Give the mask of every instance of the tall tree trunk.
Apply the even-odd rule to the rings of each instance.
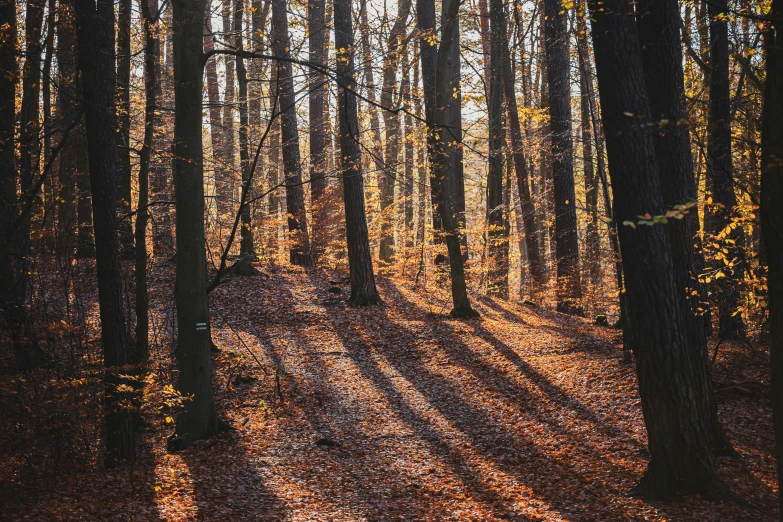
[[[57,235],[56,248],[58,256],[69,260],[73,254],[76,243],[77,224],[76,203],[76,177],[88,175],[78,173],[87,169],[82,151],[85,150],[83,122],[71,130],[67,141],[60,153],[58,173],[58,186],[56,191],[57,207]],[[61,122],[57,134],[60,140],[64,135],[64,131],[75,118],[82,119],[77,90],[78,80],[76,61],[76,39],[72,8],[70,0],[62,0],[59,6],[57,37],[57,67],[60,80],[57,98],[57,106],[58,118]]]
[[[428,171],[427,139],[421,139],[421,131],[422,127],[426,128],[427,124],[421,125],[424,117],[423,110],[423,92],[419,89],[421,64],[421,42],[417,41],[413,65],[414,70],[413,83],[416,89],[416,95],[412,96],[415,121],[419,122],[416,130],[415,139],[417,146],[416,154],[418,159],[417,166],[417,236],[416,245],[422,248],[425,239],[426,202]],[[424,256],[424,248],[421,255],[419,271],[423,270]]]
[[[337,57],[336,64],[338,79],[338,104],[340,155],[340,170],[344,185],[344,200],[346,220],[346,236],[350,271],[351,293],[349,301],[353,306],[362,306],[379,304],[381,300],[376,288],[374,277],[365,210],[363,180],[361,168],[361,151],[360,147],[356,97],[346,86],[355,86],[354,67],[354,43],[351,0],[334,0],[335,42],[336,49],[345,49]]]
[[[19,117],[19,174],[22,199],[33,197],[33,181],[39,171],[40,133],[40,103],[41,57],[42,50],[41,43],[42,24],[45,4],[45,0],[33,0],[26,3],[25,29],[25,60],[22,73],[22,102]],[[28,262],[31,246],[31,222],[30,213],[27,213],[16,232],[16,238],[18,245],[16,249],[20,259],[18,278],[23,294],[27,292],[29,266]]]
[[[118,220],[117,225],[120,244],[120,256],[124,259],[131,259],[133,255],[133,233],[131,219],[131,179],[130,140],[130,89],[131,67],[131,22],[132,0],[119,0],[117,12],[116,71],[117,109],[117,186]]]
[[[153,3],[152,9],[157,17],[157,0],[140,0],[140,6],[144,36],[144,50],[145,111],[144,128],[144,137],[140,155],[138,180],[139,190],[135,231],[135,268],[136,342],[129,355],[130,362],[136,364],[146,362],[149,355],[148,340],[149,320],[147,282],[147,253],[146,234],[149,212],[149,176],[155,120],[157,85],[157,73],[156,68],[159,50],[155,30],[156,20],[150,10],[150,1]]]
[[[503,55],[503,84],[512,150],[511,155],[513,159],[517,183],[517,188],[524,226],[525,244],[527,250],[528,268],[532,281],[532,295],[536,295],[542,288],[544,281],[534,207],[530,192],[528,170],[522,138],[516,95],[514,87],[514,73],[511,62],[510,51],[504,15],[502,22],[503,26],[501,30],[503,41],[501,51]]]
[[[403,120],[404,126],[404,151],[405,155],[404,166],[404,173],[402,177],[401,192],[403,203],[403,235],[406,248],[412,247],[414,238],[413,231],[414,210],[413,205],[413,188],[414,184],[413,177],[414,164],[415,132],[412,113],[412,102],[410,76],[410,70],[412,63],[407,45],[406,43],[403,63],[401,89],[401,96],[402,104],[406,109]]]
[[[290,44],[285,0],[272,0],[272,26],[273,40],[272,47],[274,55],[279,59],[276,64],[281,118],[282,151],[285,174],[287,214],[290,237],[290,263],[297,265],[310,265],[311,256],[305,210],[304,194],[302,184],[300,153],[292,65],[290,59]]]
[[[406,29],[411,6],[411,0],[400,0],[398,7],[397,17],[389,33],[384,60],[383,88],[381,92],[380,103],[385,110],[384,114],[385,140],[385,170],[381,178],[380,191],[381,235],[379,257],[382,262],[391,262],[394,252],[394,218],[395,212],[390,207],[394,206],[395,186],[397,179],[400,149],[400,115],[395,111],[389,111],[394,105],[394,96],[397,83],[397,74],[400,64],[402,40]]]
[[[176,352],[179,368],[179,391],[186,396],[192,396],[185,410],[176,417],[176,435],[168,441],[171,449],[181,449],[200,439],[214,435],[219,430],[213,395],[210,352],[209,313],[207,291],[204,218],[203,152],[202,143],[203,35],[204,0],[173,0],[175,129],[174,142],[174,173],[176,197],[176,269],[175,298],[177,311],[178,341]]]
[[[549,92],[549,108],[552,142],[553,172],[557,279],[557,308],[560,312],[579,315],[583,313],[581,302],[582,295],[579,266],[579,250],[577,226],[573,166],[573,145],[572,141],[569,70],[567,23],[567,14],[559,0],[544,0],[545,14],[544,30]]]
[[[235,195],[235,157],[236,143],[234,131],[235,76],[236,58],[231,55],[224,55],[225,77],[224,96],[222,108],[223,112],[222,119],[223,147],[221,161],[223,165],[221,172],[224,176],[222,182],[222,203],[218,200],[219,217],[229,220],[233,214]],[[222,0],[222,12],[223,34],[224,41],[231,41],[232,30],[236,30],[232,25],[233,6],[236,0]]]
[[[326,76],[316,68],[311,68],[309,72],[309,111],[310,171],[311,211],[313,222],[311,229],[314,255],[316,261],[325,246],[326,236],[325,232],[326,202],[322,199],[326,188],[326,138],[324,118],[327,109],[326,102],[327,91],[325,86]],[[325,0],[308,0],[309,61],[322,67],[326,67],[327,51],[326,41],[328,29],[324,23],[325,7]]]
[[[239,97],[238,101],[240,118],[239,135],[240,162],[243,187],[248,184],[251,177],[250,166],[251,168],[248,138],[249,119],[248,112],[248,85],[247,70],[242,56],[238,53],[236,60],[237,77],[239,90]],[[240,254],[244,256],[254,256],[254,247],[251,217],[251,206],[240,200],[241,228]],[[235,11],[233,24],[236,36],[235,49],[239,52],[244,51],[243,34],[243,24],[244,0],[235,0]]]
[[[459,42],[459,2],[455,0],[448,0],[443,3],[441,40],[436,57],[434,95],[434,106],[426,108],[432,113],[433,123],[431,130],[435,135],[433,142],[431,183],[434,191],[438,193],[437,201],[449,255],[452,297],[454,307],[451,312],[452,316],[465,318],[479,316],[471,307],[467,291],[464,270],[464,261],[461,247],[458,215],[459,181],[459,164],[463,157],[455,151],[461,147],[461,131],[457,132],[461,111],[459,95],[455,98],[454,93],[457,88],[454,82],[456,62],[455,44]],[[429,101],[425,94],[425,104]]]
[[[685,119],[685,100],[683,62],[678,26],[680,17],[678,0],[643,0],[640,5],[637,27],[642,51],[641,55],[652,119],[658,130],[653,136],[663,204],[667,210],[698,201],[690,146],[690,134],[687,127],[679,123]],[[683,316],[694,371],[706,372],[700,380],[705,386],[700,392],[705,394],[711,418],[713,448],[720,454],[732,454],[733,450],[718,419],[717,406],[712,388],[706,340],[700,313],[703,291],[697,277],[705,268],[698,234],[699,220],[697,209],[693,209],[680,220],[674,219],[666,225],[672,256],[675,287]]]
[[[226,170],[223,155],[225,151],[223,142],[224,132],[223,120],[221,111],[220,90],[217,73],[217,60],[208,60],[205,66],[209,121],[215,194],[215,207],[218,215],[227,208],[230,196],[227,190],[230,173]],[[211,19],[211,14],[208,10],[204,20],[204,26],[203,45],[205,54],[214,50],[214,38]]]
[[[780,86],[783,81],[783,49],[780,38],[783,33],[783,1],[773,0],[769,16],[774,21],[767,35],[766,58],[766,76],[764,92],[762,143],[761,214],[762,233],[768,259],[768,285],[771,369],[771,393],[775,439],[775,451],[779,481],[783,476],[783,204],[783,126],[783,97],[780,93]],[[779,505],[783,513],[783,488],[778,489]]]
[[[123,403],[127,398],[119,387],[125,382],[117,371],[128,362],[128,341],[124,317],[121,269],[117,231],[116,193],[117,159],[117,125],[115,108],[114,4],[112,0],[75,0],[74,4],[77,23],[78,51],[84,106],[92,201],[95,224],[96,268],[104,364],[108,369],[105,379],[106,389],[106,466],[112,466],[134,458],[134,433],[131,413]]]
[[[170,154],[158,154],[150,168],[150,182],[151,196],[154,200],[152,208],[152,236],[153,250],[156,257],[162,257],[170,253],[174,246],[171,222],[171,204],[173,197],[170,187],[172,176],[169,168]],[[167,39],[171,39],[172,35],[171,11],[172,7],[167,5],[163,14],[164,20],[163,27],[167,30],[156,35],[158,50],[156,65],[156,103],[161,106],[171,106],[171,100],[172,82],[169,68],[164,66],[164,50],[170,57],[172,51],[167,44]],[[169,115],[161,116],[154,136],[153,149],[157,151],[170,151],[170,135],[167,123],[171,120]]]
[[[580,97],[580,115],[585,193],[585,205],[588,216],[588,220],[586,228],[586,248],[585,257],[588,261],[590,278],[594,292],[598,290],[602,279],[600,248],[600,238],[598,232],[598,181],[595,170],[593,148],[593,141],[591,107],[592,80],[593,74],[589,51],[587,28],[587,10],[586,1],[580,0],[576,14],[576,22],[578,54]]]
[[[383,147],[383,142],[381,138],[379,110],[377,106],[377,100],[372,62],[373,50],[371,46],[367,10],[367,0],[360,0],[360,27],[364,83],[366,88],[370,118],[370,135],[371,151],[379,186],[383,185],[383,178],[385,177]]]
[[[487,180],[486,205],[488,236],[488,286],[490,292],[504,297],[508,297],[508,238],[504,225],[506,218],[504,214],[503,197],[504,166],[503,149],[504,136],[503,129],[503,63],[502,59],[506,36],[505,14],[503,8],[502,0],[490,0],[491,41],[490,66],[490,75],[488,83],[488,93],[489,167]]]
[[[680,308],[672,267],[672,254],[666,231],[662,226],[620,226],[619,236],[626,276],[626,290],[633,334],[639,389],[648,437],[650,463],[636,491],[649,498],[668,498],[679,491],[696,491],[709,498],[718,498],[729,493],[717,475],[710,442],[710,417],[704,396],[697,392],[704,384],[698,381],[705,374],[695,370],[688,345],[687,330]],[[619,222],[635,222],[640,214],[660,215],[663,207],[650,121],[650,110],[644,82],[639,43],[633,17],[633,4],[627,0],[598,1],[590,0],[595,54],[616,216]]]
[[[46,30],[46,35],[44,43],[44,60],[42,72],[42,107],[43,141],[44,145],[43,156],[44,165],[49,162],[52,150],[51,145],[53,132],[51,122],[52,118],[51,95],[51,73],[54,50],[54,42],[57,7],[57,0],[48,0]],[[50,252],[54,242],[54,211],[56,206],[54,196],[54,185],[56,180],[53,168],[44,184],[43,203],[44,234],[43,243]]]
[[[708,120],[707,171],[712,184],[713,202],[719,206],[714,208],[714,224],[719,239],[732,239],[735,244],[726,244],[729,253],[726,257],[731,264],[725,266],[722,261],[715,268],[723,271],[727,277],[717,281],[720,286],[717,297],[719,316],[719,339],[746,339],[745,326],[738,311],[741,303],[738,284],[747,268],[744,252],[744,232],[742,226],[731,229],[732,219],[737,216],[737,199],[735,195],[731,151],[731,105],[729,75],[729,55],[728,24],[726,18],[727,0],[716,0],[708,3],[710,46],[709,107]]]

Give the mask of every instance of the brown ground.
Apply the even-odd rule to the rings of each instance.
[[[757,507],[744,508],[730,502],[716,503],[690,498],[671,503],[643,502],[626,494],[643,473],[647,459],[646,439],[633,368],[622,365],[617,330],[591,326],[589,322],[499,300],[475,300],[480,320],[454,321],[443,315],[446,305],[433,290],[414,291],[406,278],[379,281],[384,307],[346,309],[340,296],[328,292],[330,277],[316,269],[289,268],[261,277],[235,279],[215,290],[213,336],[223,350],[214,367],[218,411],[238,429],[174,455],[165,453],[163,416],[148,412],[150,426],[135,470],[93,471],[52,484],[10,488],[14,498],[4,497],[0,518],[7,520],[547,520],[774,520],[776,487],[770,407],[764,391],[765,357],[741,347],[727,348],[715,368],[722,417],[741,459],[719,458],[721,475],[735,492]],[[157,373],[168,372],[168,353],[155,353]],[[280,378],[281,398],[276,389],[276,372]],[[258,380],[237,382],[237,375]]]

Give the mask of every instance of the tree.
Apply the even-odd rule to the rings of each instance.
[[[678,26],[680,14],[678,1],[674,0],[645,0],[639,4],[637,20],[642,62],[652,118],[658,130],[653,135],[658,172],[664,208],[671,211],[675,206],[696,202],[697,192],[690,147],[690,134],[687,126],[680,123],[686,118],[683,63]],[[708,372],[708,353],[701,315],[703,290],[697,276],[705,269],[699,235],[699,217],[695,209],[679,220],[674,218],[666,225],[672,256],[676,295],[687,331],[687,338],[694,371]],[[733,450],[720,424],[710,376],[707,374],[698,380],[704,384],[702,391],[709,405],[714,449],[720,454],[731,454]]]
[[[780,86],[783,81],[783,49],[780,44],[780,36],[783,29],[783,1],[773,0],[769,14],[771,25],[767,33],[766,60],[766,77],[764,91],[762,141],[761,224],[768,262],[769,336],[771,360],[771,393],[778,477],[783,479],[783,204],[783,129],[780,124],[783,119],[783,98],[780,94]],[[778,489],[779,507],[783,510],[783,489]]]
[[[662,226],[633,225],[619,228],[619,237],[626,278],[626,290],[634,343],[639,390],[648,438],[650,461],[644,476],[637,487],[637,492],[649,498],[669,498],[678,490],[699,492],[709,498],[718,498],[729,493],[717,475],[710,442],[710,416],[697,379],[704,374],[694,370],[683,319],[671,270],[672,254],[666,231]],[[649,125],[650,110],[644,82],[639,43],[633,16],[633,4],[626,0],[599,1],[591,0],[592,28],[599,88],[614,199],[615,214],[618,222],[635,223],[637,215],[661,215],[663,204],[652,135]]]
[[[178,341],[176,352],[179,368],[179,391],[183,396],[192,397],[185,409],[176,417],[176,435],[169,440],[170,449],[181,449],[200,439],[216,434],[218,430],[218,421],[213,399],[210,351],[209,316],[207,293],[204,217],[204,195],[202,133],[203,30],[204,0],[175,0],[173,4],[175,117],[174,140],[174,173],[176,197],[176,267],[175,298],[177,313]]]
[[[437,193],[438,212],[442,221],[449,258],[452,296],[454,307],[451,312],[451,316],[465,318],[479,316],[470,305],[465,279],[463,254],[461,249],[458,212],[461,153],[459,153],[461,137],[461,109],[459,96],[455,97],[455,72],[457,52],[454,45],[458,43],[459,21],[459,0],[449,0],[443,3],[441,37],[436,57],[435,74],[433,107],[425,109],[432,115],[431,131],[433,135],[431,158],[432,171],[431,178],[432,190]],[[428,65],[422,60],[422,69]],[[425,93],[425,107],[427,104],[427,97]]]
[[[281,118],[282,151],[285,176],[286,198],[289,231],[291,235],[290,262],[297,265],[309,265],[311,261],[310,245],[306,220],[304,196],[302,184],[300,153],[294,88],[286,7],[286,0],[272,0],[272,28],[273,40],[272,45],[273,53],[277,61],[276,65],[277,85]]]
[[[320,67],[311,67],[309,71],[309,105],[310,177],[311,204],[313,219],[312,234],[316,259],[323,248],[326,237],[323,227],[326,214],[325,203],[322,199],[326,188],[326,131],[324,117],[327,105],[326,77],[321,68],[326,66],[328,31],[324,21],[326,0],[308,0],[308,20],[309,62]]]
[[[236,36],[234,48],[237,52],[235,60],[239,91],[239,97],[238,101],[240,122],[239,133],[240,167],[243,187],[250,183],[251,173],[251,167],[248,138],[249,121],[248,100],[248,82],[247,71],[242,54],[244,50],[243,35],[243,24],[244,0],[235,0],[234,27]],[[254,256],[253,234],[251,219],[251,206],[245,203],[245,197],[240,202],[241,231],[240,254],[244,256]]]
[[[734,182],[731,152],[731,102],[729,76],[729,50],[728,23],[726,19],[727,0],[711,0],[707,5],[709,20],[709,49],[710,55],[707,166],[708,176],[711,181],[713,202],[717,205],[713,214],[715,231],[733,240],[734,244],[727,244],[729,265],[719,267],[726,275],[725,281],[721,283],[717,298],[719,313],[719,338],[741,340],[746,338],[745,326],[739,313],[740,295],[736,284],[747,269],[744,253],[744,229],[731,221],[736,215],[737,199],[734,190]]]
[[[554,197],[556,260],[558,296],[557,310],[561,312],[579,315],[583,313],[581,303],[582,294],[579,270],[579,253],[573,168],[573,149],[571,129],[571,119],[567,22],[567,14],[559,0],[544,0],[545,19],[544,26],[550,116]]]
[[[101,335],[106,373],[106,420],[107,442],[106,465],[111,466],[134,459],[134,433],[130,411],[123,404],[124,395],[121,391],[124,381],[120,376],[119,369],[128,362],[128,342],[125,325],[122,290],[122,281],[117,232],[116,192],[117,158],[115,99],[114,27],[114,5],[112,0],[75,0],[74,5],[77,24],[78,60],[80,70],[85,122],[95,236],[95,250]]]
[[[381,300],[376,288],[374,277],[365,210],[363,181],[362,172],[356,97],[352,90],[355,84],[354,69],[354,43],[351,0],[334,0],[335,46],[340,51],[335,62],[338,76],[338,106],[340,157],[340,171],[344,185],[343,193],[346,221],[346,237],[350,272],[351,294],[348,302],[354,306],[361,306],[379,304]]]
[[[130,259],[133,255],[133,245],[134,235],[131,222],[131,182],[130,103],[131,56],[131,44],[132,0],[119,0],[117,13],[116,72],[117,96],[117,121],[118,125],[117,148],[117,174],[118,232],[120,241],[121,257]]]
[[[508,296],[508,236],[506,231],[503,198],[504,160],[503,155],[503,145],[504,139],[502,113],[503,101],[503,51],[506,35],[505,14],[503,10],[502,0],[489,0],[491,30],[490,39],[490,75],[488,86],[489,168],[487,180],[487,199],[486,204],[488,235],[487,234],[489,268],[488,272],[490,292],[503,296]]]

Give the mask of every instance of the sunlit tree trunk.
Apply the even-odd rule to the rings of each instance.
[[[311,68],[309,72],[309,125],[311,214],[313,219],[312,228],[312,236],[314,260],[318,258],[325,245],[326,235],[323,229],[326,213],[325,202],[323,198],[326,186],[326,136],[324,119],[326,108],[326,77],[322,70]],[[328,29],[324,23],[325,7],[325,0],[308,0],[308,23],[309,61],[322,67],[326,66],[327,48],[325,44],[328,40],[327,33]]]

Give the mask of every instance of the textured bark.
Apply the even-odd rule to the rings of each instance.
[[[316,260],[324,248],[326,239],[325,230],[322,230],[326,215],[325,201],[322,200],[326,187],[326,139],[324,116],[327,109],[326,76],[316,68],[310,68],[309,73],[309,110],[310,174],[311,212],[313,219],[311,230],[314,254]],[[308,0],[308,17],[309,61],[322,67],[326,65],[327,53],[327,28],[324,21],[326,0]]]
[[[364,82],[369,103],[367,108],[370,115],[370,134],[371,152],[376,172],[376,176],[379,181],[379,187],[383,182],[384,172],[384,165],[383,142],[381,138],[379,110],[377,106],[377,98],[375,90],[374,72],[372,66],[372,58],[373,50],[371,46],[367,10],[367,0],[361,0],[360,6],[360,23],[359,27],[361,39]]]
[[[638,493],[651,498],[667,498],[680,491],[697,491],[710,498],[718,498],[728,493],[717,475],[711,449],[708,406],[699,392],[699,372],[695,372],[687,338],[687,326],[683,321],[671,266],[672,256],[666,230],[660,226],[621,226],[619,236],[626,277],[626,291],[633,334],[639,390],[648,438],[650,463],[637,489]],[[631,2],[624,0],[603,1],[591,0],[592,27],[599,86],[616,215],[619,222],[636,221],[636,216],[648,212],[652,215],[659,215],[663,208],[652,133],[649,126],[650,112],[644,81],[639,45]]]
[[[167,165],[170,154],[160,154],[152,164],[150,171],[150,182],[151,196],[154,204],[152,208],[152,236],[153,250],[156,257],[162,257],[170,253],[174,246],[171,221],[171,213],[173,198],[170,186],[172,180],[171,171]],[[156,63],[156,99],[159,105],[171,107],[171,90],[172,82],[171,75],[168,67],[164,68],[164,49],[170,56],[172,51],[166,44],[166,36],[162,30],[156,37],[159,51]],[[153,149],[157,151],[170,151],[170,134],[167,130],[167,124],[171,116],[163,115],[156,127]],[[164,26],[167,30],[169,40],[171,36],[171,14],[172,8],[170,4],[164,10]]]
[[[134,254],[133,243],[134,237],[130,215],[131,211],[130,109],[131,44],[131,20],[132,0],[119,0],[117,12],[116,73],[117,109],[117,191],[118,233],[120,244],[120,254],[123,259],[132,259]]]
[[[301,164],[296,109],[296,99],[294,91],[292,64],[288,61],[278,60],[276,65],[279,99],[283,162],[285,175],[286,201],[290,239],[290,263],[298,265],[310,265],[311,255],[305,211],[304,193],[302,185]],[[276,58],[290,59],[290,44],[285,0],[272,0],[272,16],[273,52]]]
[[[46,34],[44,42],[44,61],[42,71],[42,93],[43,159],[44,166],[50,160],[52,151],[52,111],[51,74],[54,51],[54,42],[57,8],[57,0],[48,0],[46,28]],[[43,224],[44,228],[43,243],[47,250],[51,251],[54,244],[55,235],[54,231],[55,219],[55,209],[54,186],[56,182],[55,170],[52,168],[43,187]]]
[[[681,123],[686,119],[683,62],[678,27],[680,14],[678,0],[642,0],[636,25],[642,50],[641,54],[652,119],[658,130],[653,136],[664,208],[671,210],[675,205],[698,201],[690,145],[690,134],[687,126]],[[731,454],[733,450],[720,424],[710,376],[706,337],[699,311],[702,306],[703,290],[697,276],[705,269],[698,235],[699,217],[695,210],[680,220],[672,219],[666,226],[671,249],[676,293],[687,329],[687,337],[694,371],[704,372],[699,381],[705,385],[700,391],[709,405],[713,447],[719,454]]]
[[[417,24],[420,32],[419,45],[419,57],[421,72],[426,125],[428,129],[426,138],[430,168],[434,165],[433,158],[435,142],[433,133],[434,125],[436,71],[437,49],[435,42],[436,32],[436,17],[434,0],[417,0]],[[440,184],[430,175],[430,191],[432,212],[433,230],[442,231],[442,223],[438,209],[441,196]]]
[[[227,191],[227,180],[230,175],[226,170],[223,156],[224,150],[223,138],[224,132],[220,95],[220,90],[217,73],[217,60],[209,59],[205,66],[205,72],[210,130],[210,135],[215,193],[215,203],[218,214],[226,208],[230,199],[230,195]],[[205,54],[214,50],[214,37],[212,27],[211,16],[204,16],[204,26],[203,45]]]
[[[385,110],[384,115],[385,145],[385,169],[381,178],[380,191],[381,233],[379,256],[381,261],[390,262],[394,254],[394,212],[390,207],[394,206],[395,192],[395,185],[397,181],[400,150],[400,116],[398,112],[387,110],[393,107],[397,82],[397,74],[400,64],[402,53],[402,41],[406,29],[411,7],[411,0],[400,0],[398,7],[397,16],[388,36],[384,58],[383,73],[383,86],[380,97],[380,103]]]
[[[783,81],[783,49],[780,36],[783,31],[783,1],[773,0],[769,15],[775,22],[767,35],[766,62],[766,81],[764,92],[762,143],[761,214],[762,234],[766,249],[768,262],[768,300],[770,333],[769,337],[771,360],[771,386],[770,395],[772,402],[778,477],[783,477],[783,204],[783,126],[783,97],[780,92],[780,86]],[[783,509],[783,489],[778,489],[779,506]]]
[[[176,266],[175,299],[177,312],[178,338],[176,354],[179,365],[179,391],[186,396],[192,396],[184,411],[178,414],[176,420],[176,436],[169,441],[170,449],[182,449],[196,441],[217,434],[218,422],[214,404],[210,353],[209,314],[207,293],[204,216],[203,150],[202,145],[202,61],[204,1],[174,0],[173,7],[175,72],[174,79],[175,113],[174,156],[174,173],[176,197]]]
[[[115,369],[127,364],[128,342],[124,318],[121,271],[117,231],[116,192],[117,160],[116,151],[117,125],[115,109],[114,6],[112,0],[75,0],[74,4],[77,24],[78,54],[83,100],[90,100],[84,106],[93,213],[95,218],[96,258],[99,307],[104,364],[109,369],[105,378],[106,390],[106,466],[112,466],[134,458],[134,434],[130,411],[121,403],[128,398],[116,388],[124,382]]]
[[[411,61],[407,44],[404,50],[404,56],[400,91],[402,104],[406,109],[402,122],[404,126],[403,138],[404,158],[404,169],[400,186],[403,203],[403,229],[402,234],[405,246],[409,248],[413,246],[413,221],[414,217],[413,198],[413,182],[415,138],[415,131],[411,112],[412,108],[410,73]]]
[[[544,30],[549,94],[549,108],[551,132],[551,145],[555,222],[557,282],[557,309],[561,312],[579,315],[583,313],[581,302],[582,294],[579,267],[579,252],[573,167],[573,145],[572,141],[567,22],[567,14],[559,0],[544,0],[545,14]]]
[[[236,66],[239,91],[238,105],[240,122],[239,131],[240,164],[242,179],[242,187],[249,185],[252,174],[250,170],[251,166],[249,150],[248,133],[249,124],[248,107],[248,84],[247,71],[242,55],[237,55],[236,60]],[[254,247],[250,205],[245,203],[246,198],[240,198],[240,217],[241,221],[240,238],[240,255],[253,257],[254,253]],[[234,27],[236,37],[234,46],[237,51],[244,51],[243,32],[243,22],[244,0],[235,0]]]
[[[488,81],[488,117],[489,153],[486,201],[488,267],[487,268],[489,293],[508,297],[508,237],[505,225],[506,218],[503,202],[504,163],[503,150],[504,137],[503,128],[503,48],[505,47],[506,29],[502,0],[490,0],[490,19],[491,23],[490,46],[490,75]]]
[[[150,6],[147,0],[140,0],[144,38],[144,68],[145,106],[144,135],[139,162],[138,185],[139,189],[135,230],[135,273],[136,339],[129,355],[129,362],[136,364],[146,362],[149,355],[148,341],[149,331],[149,311],[147,285],[147,255],[146,232],[149,214],[149,175],[151,159],[152,144],[154,137],[157,85],[157,74],[156,67],[159,50],[155,30],[156,21],[150,11]],[[153,11],[157,12],[157,0],[151,0],[153,4]]]
[[[707,157],[707,172],[712,184],[712,199],[718,206],[713,209],[715,233],[721,234],[736,216],[737,199],[735,194],[731,150],[731,103],[729,77],[729,56],[728,23],[721,15],[726,13],[727,0],[716,0],[708,3],[710,51],[709,100]],[[719,339],[745,339],[746,333],[742,317],[737,312],[741,304],[738,284],[747,268],[743,251],[744,243],[744,229],[738,226],[724,236],[735,241],[735,245],[726,245],[729,251],[727,258],[735,264],[724,267],[722,262],[716,268],[722,268],[726,276],[719,281],[720,287],[717,293],[717,300],[719,315]]]
[[[439,195],[437,201],[449,256],[452,297],[454,307],[451,312],[452,316],[465,318],[479,316],[472,308],[468,297],[464,271],[464,261],[461,247],[458,215],[459,209],[459,173],[462,156],[455,151],[460,148],[461,133],[455,130],[459,128],[461,107],[459,97],[454,98],[456,60],[459,29],[459,2],[455,0],[448,0],[443,3],[442,24],[442,32],[436,59],[432,132],[436,135],[433,141],[431,184],[433,188]]]
[[[342,54],[336,62],[338,77],[338,106],[340,157],[340,170],[344,185],[344,200],[346,220],[346,238],[350,271],[351,293],[349,303],[355,306],[379,304],[381,300],[377,292],[374,277],[365,210],[363,180],[361,166],[361,150],[359,142],[359,131],[357,119],[357,105],[355,95],[346,88],[355,84],[354,69],[354,39],[353,34],[351,0],[334,0],[335,28],[335,45],[337,49],[346,49],[348,54]]]
[[[225,77],[224,95],[222,109],[222,143],[223,147],[220,160],[223,165],[219,172],[223,177],[217,181],[221,189],[218,201],[218,211],[221,218],[230,219],[233,215],[235,195],[235,160],[236,142],[234,128],[236,58],[230,55],[224,55]],[[233,7],[236,0],[222,0],[222,25],[224,42],[232,42],[232,18],[234,12]]]

